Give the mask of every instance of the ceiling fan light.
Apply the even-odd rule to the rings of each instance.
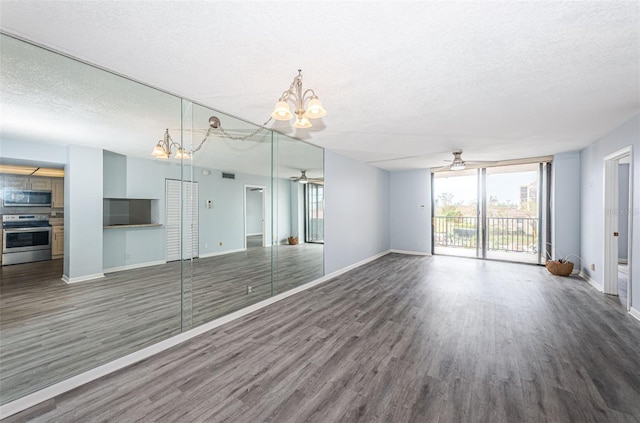
[[[453,162],[450,167],[450,170],[455,171],[457,171],[464,170],[466,167],[464,162]]]
[[[312,127],[312,125],[309,120],[309,119],[304,116],[297,118],[293,126],[296,128],[305,129],[303,128],[308,128]]]
[[[317,97],[313,97],[308,102],[306,111],[304,115],[305,117],[313,119],[321,118],[327,115],[327,111],[323,107],[321,101]]]
[[[278,101],[275,106],[273,113],[271,115],[273,119],[283,121],[292,119],[293,115],[287,102],[285,101]]]

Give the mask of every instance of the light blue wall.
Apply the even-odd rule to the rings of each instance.
[[[637,115],[581,151],[581,176],[582,180],[581,203],[581,253],[583,260],[582,270],[592,278],[602,284],[603,280],[604,210],[603,177],[604,157],[630,145],[633,145],[633,194],[634,202],[632,206],[633,220],[632,247],[632,303],[635,310],[639,309],[640,303],[640,210],[637,205],[640,200],[640,116]],[[590,271],[588,267],[592,262],[596,265],[596,271]]]
[[[203,175],[203,168],[196,167],[194,171],[194,180],[199,181],[199,247],[201,256],[243,249],[244,245],[244,197],[245,185],[265,186],[265,221],[266,227],[265,244],[269,245],[271,238],[270,224],[271,220],[271,190],[269,177],[236,173],[234,179],[223,179],[221,170],[207,169],[211,174]],[[211,200],[213,205],[211,209],[205,209],[206,200]]]
[[[552,170],[551,215],[552,253],[553,259],[559,259],[572,255],[569,259],[574,262],[577,270],[580,266],[579,259],[575,256],[580,256],[581,245],[580,241],[581,225],[581,172],[580,151],[556,154],[553,158]]]
[[[103,183],[103,195],[107,198],[122,198],[126,197],[126,192],[127,188],[126,184],[127,178],[127,157],[123,155],[104,150],[103,153],[103,170],[104,174]]]
[[[390,249],[390,177],[389,172],[344,157],[334,152],[325,150],[325,273],[328,274]]]
[[[428,169],[419,170],[391,172],[390,177],[390,240],[392,249],[427,253],[431,253],[431,185],[430,181],[431,175]]]
[[[274,182],[276,188],[278,221],[275,230],[271,231],[271,181],[269,177],[236,173],[234,179],[222,179],[222,171],[210,169],[208,176],[203,173],[204,168],[185,166],[181,173],[179,162],[125,157],[125,171],[122,170],[122,161],[111,154],[105,154],[105,179],[114,172],[126,173],[126,190],[122,192],[116,188],[122,184],[113,181],[103,183],[117,197],[158,199],[160,207],[159,221],[165,224],[165,179],[193,179],[199,185],[199,256],[204,256],[244,249],[244,193],[245,185],[265,186],[265,221],[266,225],[265,244],[270,245],[272,238],[272,234],[277,235],[279,242],[284,242],[289,235],[291,226],[290,180],[280,179]],[[150,228],[121,228],[104,230],[104,254],[103,263],[105,270],[156,262],[165,260],[166,227]],[[213,207],[209,209],[205,206],[207,200],[211,200]]]
[[[60,145],[39,143],[37,142],[19,141],[3,138],[0,144],[0,157],[14,159],[53,163],[58,164],[63,164],[67,163],[67,150],[66,146]]]
[[[619,234],[618,243],[619,251],[618,258],[626,260],[628,257],[628,214],[623,211],[629,210],[629,176],[630,164],[620,164],[618,172],[619,176],[619,208],[620,212],[619,225]]]
[[[103,239],[103,153],[102,149],[76,146],[67,146],[67,156],[64,181],[65,187],[65,201],[64,224],[65,229],[64,266],[63,274],[72,281],[78,278],[102,274]]]

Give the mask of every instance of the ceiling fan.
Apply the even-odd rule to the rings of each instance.
[[[451,160],[445,160],[452,163],[448,165],[432,170],[432,172],[451,171],[460,171],[466,169],[471,169],[491,165],[497,163],[492,161],[466,161],[462,159],[462,150],[454,150],[452,153],[455,159]]]
[[[295,176],[290,177],[294,182],[298,182],[302,184],[311,183],[317,184],[321,184],[325,183],[323,178],[310,178],[306,176],[306,170],[301,170],[301,175],[297,177]]]

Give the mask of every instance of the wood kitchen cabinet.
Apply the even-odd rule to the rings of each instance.
[[[64,207],[64,178],[51,178],[52,202],[52,208],[61,209]]]
[[[52,226],[52,259],[62,258],[64,254],[64,226]]]
[[[29,190],[43,190],[48,191],[52,190],[52,179],[45,177],[34,177],[14,175],[5,175],[3,178],[3,187],[5,188]]]

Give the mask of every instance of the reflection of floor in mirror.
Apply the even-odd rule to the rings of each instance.
[[[181,325],[181,301],[180,262],[111,273],[101,279],[68,285],[61,281],[63,259],[43,262],[4,266],[0,270],[0,402],[4,403],[179,333]],[[246,251],[200,259],[184,263],[183,269],[186,312],[191,314],[193,327],[269,297],[271,293],[271,248],[253,248]],[[302,244],[295,246],[282,245],[275,248],[274,257],[277,269],[274,293],[278,293],[321,277],[323,273],[323,247],[316,244]]]
[[[439,256],[430,257],[389,254],[304,292],[280,301],[92,383],[83,386],[13,417],[12,422],[35,420],[41,422],[247,422],[451,422],[455,421],[486,422],[637,422],[640,411],[640,355],[636,354],[640,339],[640,322],[627,316],[623,307],[579,278],[552,276],[544,267]]]
[[[618,264],[618,294],[622,300],[626,301],[627,295],[627,288],[628,268],[628,264]]]
[[[263,245],[263,236],[261,235],[250,235],[246,237],[247,248],[251,248],[262,247]]]

